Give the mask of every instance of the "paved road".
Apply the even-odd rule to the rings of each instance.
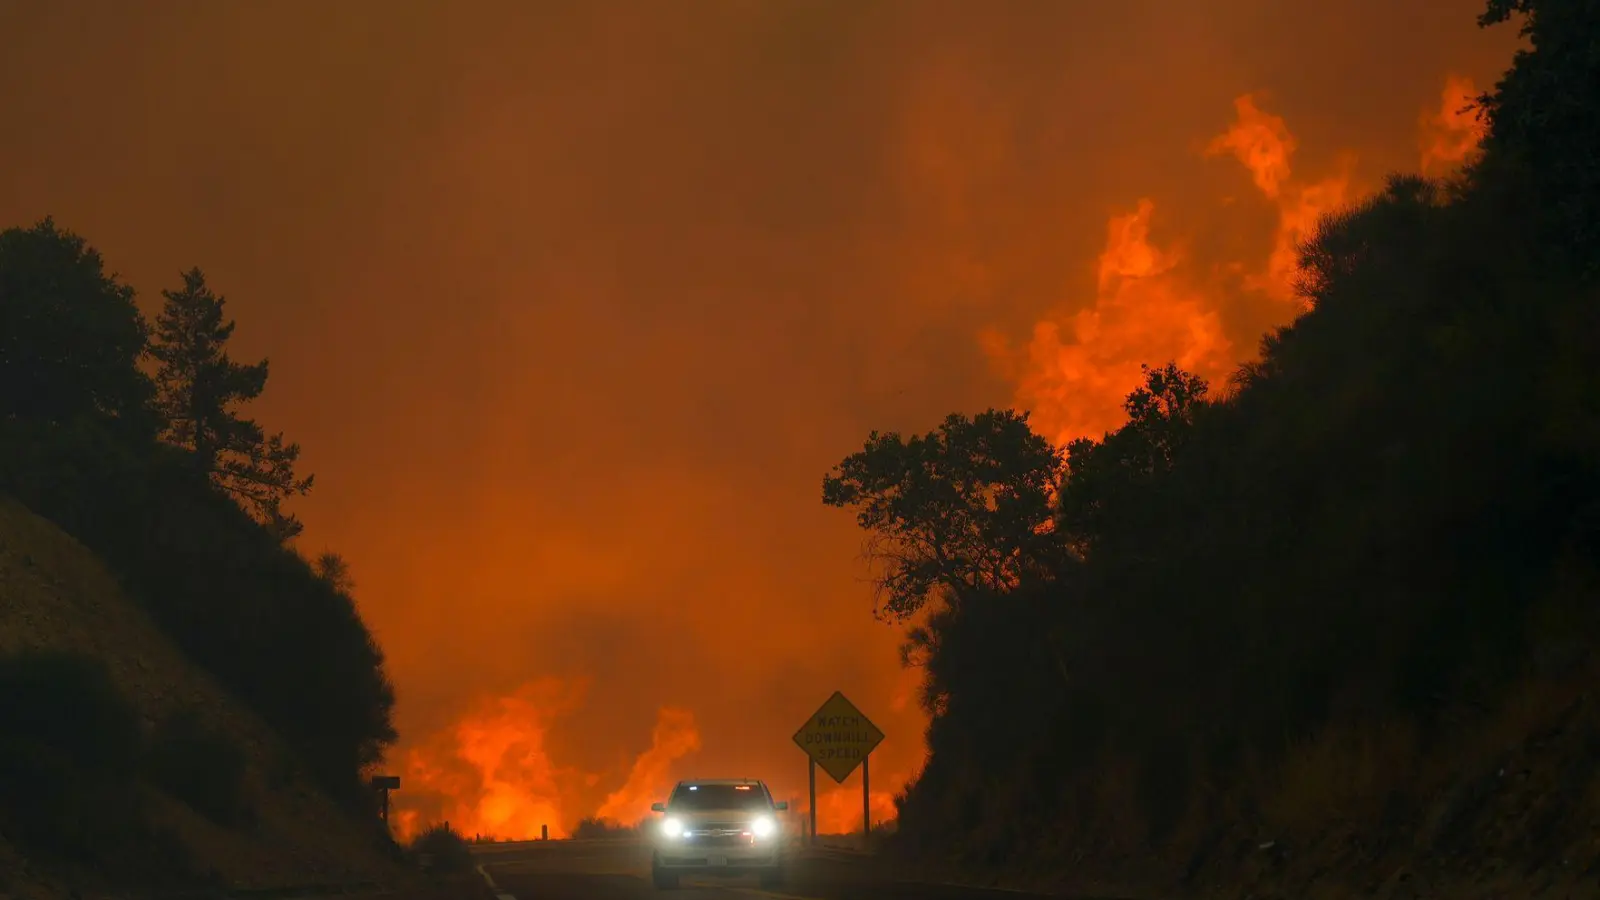
[[[754,877],[720,879],[685,877],[679,890],[656,892],[649,879],[649,849],[640,843],[623,841],[553,841],[479,846],[475,851],[500,900],[637,900],[660,897],[675,900],[867,900],[1044,900],[1043,896],[1015,892],[907,882],[891,878],[869,860],[842,854],[800,854],[791,864],[787,884],[779,890],[760,890]]]

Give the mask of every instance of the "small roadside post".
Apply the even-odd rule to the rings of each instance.
[[[400,777],[391,775],[379,775],[371,777],[370,782],[371,787],[379,792],[381,805],[380,810],[381,818],[387,827],[389,820],[390,800],[389,791],[400,789]]]
[[[863,851],[871,830],[870,788],[868,762],[871,753],[886,736],[841,692],[835,691],[795,734],[793,740],[809,757],[809,795],[808,817],[809,845],[816,845],[816,771],[819,766],[838,783],[842,783],[859,765],[863,770]]]

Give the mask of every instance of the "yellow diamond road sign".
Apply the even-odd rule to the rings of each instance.
[[[794,736],[794,742],[837,782],[841,782],[860,765],[884,738],[884,734],[841,693],[836,691],[808,720]]]

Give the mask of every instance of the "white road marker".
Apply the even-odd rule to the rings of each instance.
[[[484,864],[480,864],[477,868],[478,873],[482,876],[489,887],[496,892],[497,900],[517,900],[514,896],[508,893],[501,892],[497,885]]]

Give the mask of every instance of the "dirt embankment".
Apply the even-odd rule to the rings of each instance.
[[[972,883],[1067,892],[1068,896],[1190,900],[1600,900],[1600,691],[1600,664],[1569,659],[1516,687],[1492,710],[1462,712],[1441,738],[1424,747],[1412,729],[1403,725],[1333,730],[1294,749],[1287,763],[1245,788],[1226,792],[1205,812],[1197,806],[1174,836],[1158,844],[1130,837],[1140,830],[1103,826],[1088,841],[1062,840],[1054,852],[1040,852],[995,868],[911,861],[922,873]]]
[[[1600,700],[1584,688],[1595,683],[1590,672],[1564,682],[1528,684],[1504,710],[1462,729],[1459,740],[1428,755],[1411,756],[1402,741],[1392,755],[1344,753],[1345,766],[1320,773],[1334,789],[1321,791],[1323,808],[1335,815],[1275,834],[1233,826],[1212,852],[1193,859],[1193,892],[1208,897],[1314,900],[1449,898],[1456,900],[1540,900],[1600,898]],[[1341,815],[1340,793],[1365,797],[1356,815]],[[1364,765],[1372,774],[1363,780],[1353,763]],[[1368,787],[1366,791],[1337,790],[1340,784]]]
[[[222,826],[144,780],[137,787],[141,809],[149,824],[178,840],[195,871],[185,874],[218,886],[266,888],[319,884],[408,883],[411,878],[377,828],[350,818],[296,773],[281,742],[265,724],[187,660],[119,586],[94,555],[50,523],[11,500],[0,497],[0,655],[31,651],[67,651],[103,661],[149,731],[181,710],[195,714],[242,749],[245,762],[243,793],[251,811],[248,824]],[[73,872],[24,860],[15,842],[0,836],[0,896],[40,897],[94,894],[107,886],[87,874],[79,880]]]

